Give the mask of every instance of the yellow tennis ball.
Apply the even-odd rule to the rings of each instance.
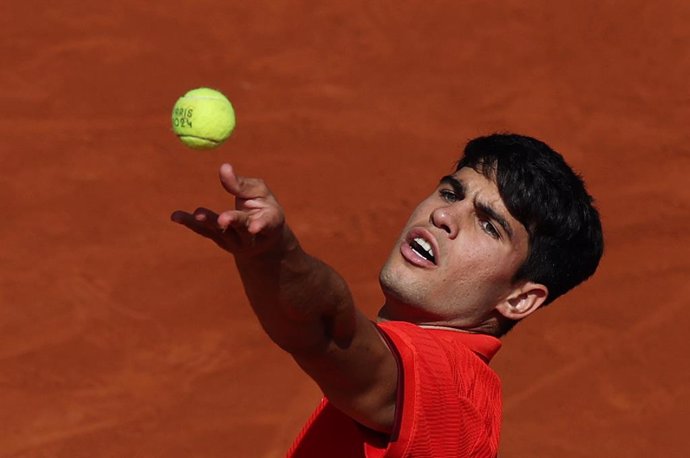
[[[190,91],[176,101],[172,113],[172,122],[173,130],[184,144],[195,149],[208,149],[217,147],[227,140],[234,130],[236,122],[235,114],[232,104],[221,92],[208,88],[198,88]]]

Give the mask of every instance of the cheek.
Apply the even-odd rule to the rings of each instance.
[[[489,241],[475,240],[474,243],[469,243],[463,251],[451,262],[457,266],[458,277],[463,279],[465,283],[470,282],[480,289],[484,284],[488,285],[503,284],[512,280],[513,273],[516,268],[514,256],[511,254],[499,249]]]
[[[414,225],[419,224],[428,220],[431,210],[427,209],[423,202],[417,207],[415,209],[411,214],[406,223],[405,227],[409,228]]]
[[[433,211],[439,204],[438,197],[436,193],[435,193],[428,196],[415,207],[410,216],[408,220],[407,225],[419,224],[425,222],[429,221],[430,216]]]

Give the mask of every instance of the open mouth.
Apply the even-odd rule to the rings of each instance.
[[[427,260],[435,264],[435,258],[433,250],[431,244],[422,238],[420,237],[415,237],[409,242],[410,246],[415,253]]]

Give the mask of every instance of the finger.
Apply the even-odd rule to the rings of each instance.
[[[221,166],[219,172],[221,183],[228,192],[241,199],[249,199],[266,197],[269,193],[268,189],[261,179],[243,177],[236,174],[232,166],[226,163]]]
[[[272,227],[273,228],[279,226],[271,220],[264,217],[256,217],[254,218],[250,218],[247,224],[247,232],[253,236],[257,235],[265,230],[265,229],[270,231]]]
[[[217,218],[217,224],[220,229],[224,231],[231,227],[239,231],[246,230],[249,221],[249,217],[246,212],[234,210],[230,210],[222,213]]]
[[[193,213],[195,219],[200,222],[208,223],[215,226],[219,215],[213,211],[209,209],[202,207],[198,207]]]
[[[181,211],[174,212],[171,216],[171,219],[176,222],[183,224],[191,229],[195,229],[206,228],[208,233],[218,232],[219,227],[217,223],[218,215],[211,210],[201,207],[199,207],[191,214]]]
[[[194,232],[207,238],[214,239],[217,237],[218,229],[210,225],[205,221],[199,221],[194,213],[192,214],[182,211],[177,210],[171,216],[171,220],[186,227]]]
[[[171,220],[178,223],[194,221],[201,223],[204,223],[208,221],[215,221],[218,216],[211,210],[200,207],[195,210],[194,212],[190,213],[180,210],[174,211],[171,215]]]
[[[182,222],[188,214],[187,212],[180,210],[176,210],[171,214],[170,218],[173,222],[182,224]]]
[[[236,211],[227,211],[220,215],[218,221],[225,235],[232,236],[232,241],[239,246],[253,246],[255,242],[256,236],[260,230],[253,231],[252,227],[257,220],[246,212]]]

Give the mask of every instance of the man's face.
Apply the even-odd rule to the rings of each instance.
[[[513,276],[527,257],[528,235],[524,226],[511,216],[500,197],[496,184],[471,168],[463,168],[452,175],[443,178],[434,193],[419,204],[412,214],[380,274],[380,282],[387,300],[379,315],[383,319],[449,326],[471,329],[485,322],[499,303],[503,301],[514,291]]]

